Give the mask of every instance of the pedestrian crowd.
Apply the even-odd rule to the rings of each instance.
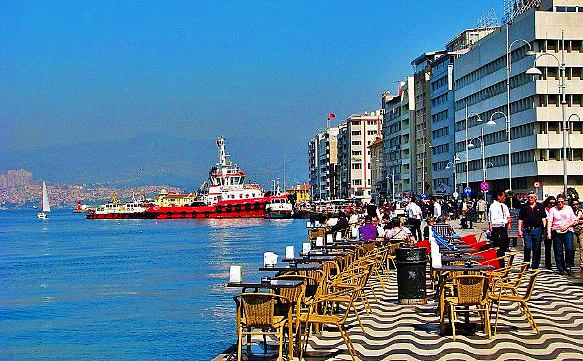
[[[474,228],[474,222],[487,222],[487,235],[492,247],[497,248],[498,257],[503,257],[511,246],[510,239],[522,238],[524,243],[524,261],[530,263],[532,269],[540,268],[543,245],[545,250],[544,267],[552,269],[553,254],[557,272],[571,274],[575,265],[575,244],[581,250],[583,246],[583,212],[578,199],[572,199],[568,205],[566,195],[549,196],[542,203],[538,203],[536,192],[529,193],[526,202],[522,203],[508,191],[495,193],[494,201],[489,206],[483,196],[474,200],[466,199],[459,201],[431,197],[425,201],[412,197],[405,201],[387,202],[382,205],[354,203],[335,213],[324,216],[320,214],[314,215],[312,221],[318,220],[326,224],[332,233],[350,231],[362,240],[374,240],[381,238],[412,244],[429,238],[430,227],[447,236],[456,233],[449,221],[459,219],[461,228]],[[579,252],[579,266],[583,268],[583,252]]]

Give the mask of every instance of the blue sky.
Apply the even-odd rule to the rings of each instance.
[[[494,7],[499,19],[503,16],[503,1],[248,1],[74,1],[4,1],[0,5],[0,155],[2,168],[27,167],[20,152],[94,141],[121,141],[133,137],[156,135],[161,143],[174,137],[192,139],[192,148],[179,150],[191,153],[203,148],[214,150],[214,139],[221,134],[227,137],[234,157],[250,173],[265,168],[266,158],[280,162],[285,152],[289,177],[299,181],[307,178],[306,145],[317,129],[325,127],[327,112],[335,112],[339,121],[351,114],[379,108],[381,92],[395,89],[393,82],[411,73],[411,61],[423,52],[441,49],[448,40],[467,27],[474,27],[482,14]],[[211,164],[192,164],[193,176],[204,175]],[[146,161],[153,155],[137,149],[133,157]],[[50,170],[38,170],[39,176],[58,179]],[[259,178],[276,177],[276,170]]]

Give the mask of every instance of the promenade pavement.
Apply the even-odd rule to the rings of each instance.
[[[540,334],[535,333],[517,307],[503,304],[497,334],[489,339],[481,332],[457,332],[455,342],[451,335],[439,335],[439,319],[436,313],[437,304],[433,299],[434,293],[428,284],[428,303],[424,305],[398,305],[396,277],[395,271],[391,271],[391,281],[385,291],[376,280],[371,278],[370,283],[378,296],[378,300],[371,302],[372,311],[368,316],[360,306],[359,310],[366,332],[361,330],[354,318],[350,320],[348,331],[357,351],[359,360],[581,360],[583,353],[583,280],[580,269],[576,268],[576,277],[561,276],[551,270],[543,269],[537,281],[534,293],[529,303],[531,311],[540,329]],[[309,341],[306,360],[351,360],[338,331],[326,328],[321,334],[312,336]],[[454,220],[455,231],[461,235],[480,232],[486,229],[486,223],[478,223],[473,230],[462,230]],[[216,357],[216,360],[236,360],[236,354],[232,351]],[[514,250],[516,254],[515,263],[523,262],[521,243]],[[471,322],[479,322],[479,318],[472,317]]]

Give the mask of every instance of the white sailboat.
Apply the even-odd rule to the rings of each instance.
[[[43,182],[42,203],[42,212],[38,213],[37,216],[40,219],[44,219],[48,218],[48,214],[46,214],[50,212],[50,205],[49,200],[48,193],[45,182]]]

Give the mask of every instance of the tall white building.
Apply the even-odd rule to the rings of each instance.
[[[559,61],[562,57],[562,34],[564,34],[566,75],[566,116],[571,118],[568,130],[568,166],[569,184],[583,194],[583,134],[582,129],[583,111],[583,0],[543,0],[530,2],[536,6],[516,15],[511,21],[482,39],[469,51],[455,60],[454,76],[455,84],[455,151],[461,161],[456,165],[457,180],[465,186],[467,180],[474,193],[479,192],[479,183],[483,180],[485,168],[487,179],[494,190],[507,189],[509,184],[508,149],[505,114],[507,114],[506,57],[507,48],[511,43],[510,104],[510,114],[512,162],[512,188],[519,193],[534,189],[535,181],[542,183],[542,195],[560,193],[563,188],[563,165],[561,151],[563,144],[561,125],[562,118],[559,91]],[[526,54],[530,47],[523,41],[529,42],[537,57],[544,53],[550,54],[538,58],[536,65],[542,72],[542,79],[536,80],[524,73],[532,67],[535,56]],[[485,126],[491,118],[498,124],[494,126]],[[482,161],[481,140],[484,145],[484,158]],[[472,148],[467,148],[467,141],[471,141]]]
[[[381,135],[383,117],[380,110],[369,113],[359,114],[353,114],[348,117],[346,130],[348,138],[348,179],[349,183],[348,192],[349,197],[363,200],[368,202],[371,198],[372,181],[370,167],[371,169],[371,158],[369,146],[377,137]]]

